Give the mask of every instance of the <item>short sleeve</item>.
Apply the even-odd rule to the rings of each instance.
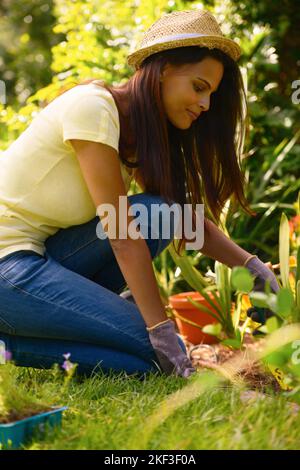
[[[61,116],[61,120],[63,137],[63,141],[74,139],[89,140],[102,143],[109,145],[118,151],[119,149],[119,143],[120,129],[118,111],[111,95],[107,95],[108,92],[102,92],[96,91],[96,92],[78,95],[74,94],[68,102]],[[82,87],[89,85],[81,85]]]

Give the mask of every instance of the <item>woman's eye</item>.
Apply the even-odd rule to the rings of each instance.
[[[199,88],[198,86],[194,85],[194,89],[197,93],[203,91],[203,88]]]

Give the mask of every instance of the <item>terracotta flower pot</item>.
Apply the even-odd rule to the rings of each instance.
[[[212,306],[208,303],[200,293],[192,291],[173,295],[169,297],[169,304],[179,316],[191,321],[202,327],[209,324],[217,323],[216,319],[208,313],[199,309],[191,304],[187,299],[188,295],[194,300],[201,304],[212,311],[212,313],[216,313]],[[204,343],[208,344],[217,343],[218,341],[217,337],[202,332],[201,328],[186,323],[176,316],[175,319],[180,334],[193,344],[197,344]],[[209,296],[215,305],[215,301],[212,294],[209,291]]]

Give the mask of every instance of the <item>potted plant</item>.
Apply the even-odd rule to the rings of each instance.
[[[241,347],[243,336],[251,319],[247,319],[240,325],[241,321],[242,303],[245,295],[249,293],[253,287],[253,280],[246,268],[237,267],[232,270],[219,262],[215,261],[215,281],[206,279],[193,265],[188,256],[179,257],[173,247],[169,247],[168,250],[176,265],[180,267],[183,278],[196,290],[177,294],[169,296],[169,304],[167,308],[171,316],[174,316],[180,333],[190,342],[194,344],[204,343],[211,344],[220,341],[224,344],[237,348]]]
[[[214,343],[218,340],[217,337],[204,332],[203,328],[208,325],[218,325],[218,320],[215,315],[217,314],[216,308],[213,308],[203,295],[195,291],[186,292],[175,294],[169,297],[169,305],[172,310],[180,334],[193,344],[205,343],[210,344]],[[213,303],[215,302],[212,294],[208,292],[208,296]],[[193,304],[191,301],[197,302],[198,307]]]
[[[43,435],[47,429],[53,428],[61,425],[62,415],[63,411],[67,409],[67,406],[61,407],[48,405],[36,398],[21,384],[17,383],[15,372],[15,366],[11,360],[11,354],[5,350],[5,346],[2,340],[0,347],[0,356],[1,354],[0,367],[0,449],[16,449],[27,443],[34,437],[39,437]]]

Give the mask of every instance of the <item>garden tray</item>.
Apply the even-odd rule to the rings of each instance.
[[[4,424],[0,424],[0,443],[3,449],[15,449],[28,442],[35,434],[43,434],[47,428],[57,427],[61,426],[62,412],[69,407],[56,407],[52,410],[42,413],[40,413],[24,419],[10,423]]]

